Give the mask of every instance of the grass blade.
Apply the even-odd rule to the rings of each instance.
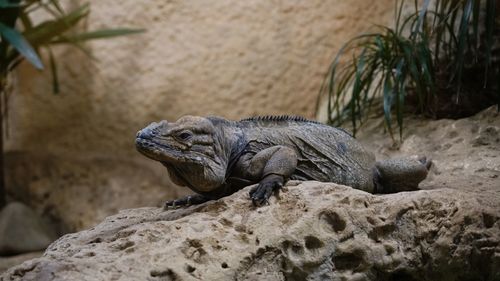
[[[0,33],[5,40],[9,42],[16,50],[38,69],[43,69],[43,65],[38,55],[33,48],[25,38],[19,32],[14,29],[7,26],[0,22]]]
[[[402,58],[396,67],[394,82],[395,80],[396,98],[396,109],[397,121],[399,129],[400,140],[402,140],[403,128],[403,118],[404,102],[405,90],[404,90],[406,83],[405,79],[406,75],[403,69],[406,61]]]
[[[493,45],[493,35],[495,26],[496,6],[496,0],[487,0],[486,18],[485,22],[486,36],[486,41],[485,48],[486,46],[485,54],[486,52],[485,72],[484,77],[485,75],[484,87],[488,86],[487,85],[487,80],[489,69],[491,62],[491,53]],[[496,90],[500,92],[500,89]]]
[[[477,61],[478,47],[479,35],[480,37],[479,30],[479,23],[481,4],[481,0],[475,0],[474,3],[472,18],[472,27],[473,33],[472,31],[473,40],[472,44],[473,46],[474,52],[476,55],[474,59],[476,61]]]
[[[22,5],[19,3],[17,3],[6,0],[0,0],[0,8],[12,8],[19,7]]]
[[[384,81],[383,92],[383,104],[384,118],[386,125],[387,123],[388,130],[392,139],[394,139],[392,130],[391,117],[391,110],[393,95],[393,88],[391,80],[392,76],[386,73]]]
[[[413,32],[415,35],[419,33],[422,29],[423,23],[424,23],[424,19],[428,9],[430,2],[430,0],[425,0],[425,1],[419,13],[419,15],[416,27],[414,31]]]
[[[77,42],[99,39],[104,39],[113,37],[122,36],[140,33],[145,32],[145,29],[141,29],[119,28],[114,29],[105,29],[89,32],[81,33],[73,35],[68,35],[51,41],[52,44],[62,43]]]
[[[457,60],[455,74],[457,77],[456,81],[457,87],[456,103],[458,103],[459,96],[460,94],[462,74],[464,65],[465,51],[465,47],[466,39],[468,32],[468,26],[469,20],[472,10],[472,5],[473,0],[469,0],[465,3],[465,7],[461,19],[459,27],[458,36],[458,44],[455,56]]]
[[[356,66],[355,77],[352,93],[351,102],[351,117],[353,128],[353,134],[355,137],[357,127],[356,124],[356,119],[361,119],[361,114],[360,110],[361,106],[360,107],[358,103],[360,94],[363,88],[362,84],[362,77],[364,68],[365,60],[365,51],[364,49],[357,60],[358,62]]]
[[[50,2],[55,8],[60,15],[64,15],[65,13],[63,8],[60,4],[58,0],[50,0]]]
[[[85,4],[63,17],[52,20],[46,21],[36,26],[32,29],[25,31],[24,35],[30,43],[31,42],[34,46],[47,45],[52,39],[58,36],[73,27],[84,18],[88,16],[89,12],[90,12],[88,4]]]
[[[50,66],[52,77],[52,85],[54,95],[59,93],[59,87],[57,67],[53,53],[51,49],[49,48],[47,48],[49,54],[49,58]]]
[[[398,6],[398,0],[394,1],[396,2],[395,7],[397,7],[396,10],[396,15],[395,19],[396,25],[395,29],[397,33],[400,33],[399,25],[401,21],[401,17],[404,4],[404,0],[401,0],[401,2]]]

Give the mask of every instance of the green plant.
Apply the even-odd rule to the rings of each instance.
[[[46,49],[48,53],[54,93],[59,91],[56,60],[51,49],[54,45],[71,44],[89,55],[90,53],[83,43],[90,40],[107,38],[144,32],[140,29],[119,28],[98,30],[87,32],[76,32],[75,27],[90,14],[90,4],[85,4],[67,13],[58,0],[0,0],[0,130],[0,209],[5,203],[5,189],[3,152],[4,122],[7,105],[6,101],[7,97],[6,89],[8,74],[18,66],[23,60],[27,60],[38,69],[42,70],[44,67],[41,58],[40,49]],[[48,19],[40,23],[35,23],[32,18],[34,12],[40,12],[44,11]]]
[[[455,118],[469,115],[491,104],[500,104],[500,92],[497,83],[499,76],[499,66],[492,58],[495,31],[498,27],[495,0],[437,0],[432,8],[429,0],[425,0],[420,8],[415,0],[414,11],[407,16],[403,16],[404,1],[396,1],[396,12],[395,27],[378,26],[379,32],[361,35],[352,39],[341,48],[330,67],[319,95],[328,97],[328,123],[335,125],[339,125],[346,121],[351,121],[354,133],[374,109],[381,108],[384,116],[384,122],[392,138],[394,122],[398,128],[402,139],[404,114],[410,110],[436,118],[447,117]],[[342,59],[349,56],[353,56],[344,63]]]

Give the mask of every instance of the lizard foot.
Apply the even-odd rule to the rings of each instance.
[[[190,195],[182,198],[168,201],[164,204],[164,210],[173,209],[177,209],[175,208],[181,207],[200,204],[209,201],[210,199],[202,195],[196,194],[192,195]]]
[[[253,206],[260,206],[264,204],[264,203],[268,203],[268,200],[274,191],[279,190],[283,185],[283,177],[275,175],[271,175],[262,180],[258,185],[251,189],[249,193],[252,200]]]
[[[431,159],[427,159],[427,157],[425,156],[420,156],[417,160],[425,166],[427,170],[431,170],[430,169],[432,165],[433,164]]]

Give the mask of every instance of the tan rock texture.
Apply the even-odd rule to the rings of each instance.
[[[50,246],[43,257],[29,261],[8,270],[0,280],[500,280],[500,221],[498,215],[500,199],[498,191],[479,195],[447,188],[377,196],[347,187],[328,183],[307,182],[296,185],[290,183],[277,201],[274,197],[270,205],[255,209],[248,198],[248,188],[223,199],[184,209],[165,211],[155,208],[125,210],[89,230],[64,236]]]
[[[259,114],[298,114],[313,118],[316,96],[333,54],[346,40],[359,33],[368,31],[373,23],[388,23],[392,21],[394,0],[367,1],[353,0],[270,1],[266,0],[244,1],[158,0],[142,1],[130,0],[63,1],[71,10],[77,3],[91,2],[91,16],[84,28],[88,30],[122,26],[146,28],[146,33],[134,36],[97,41],[87,44],[96,60],[91,60],[77,49],[68,47],[56,48],[61,94],[52,95],[50,70],[40,73],[24,62],[13,82],[15,91],[10,97],[10,131],[7,148],[11,153],[7,160],[11,194],[17,199],[36,197],[23,202],[64,222],[64,226],[74,231],[91,226],[119,209],[157,204],[150,197],[172,199],[183,193],[168,181],[160,166],[150,170],[152,163],[134,151],[134,133],[151,122],[163,119],[173,120],[183,115],[217,115],[237,119]],[[18,180],[12,177],[13,172],[26,171],[21,188]],[[53,203],[59,197],[72,206],[72,210]],[[112,198],[103,202],[99,199],[103,193]],[[51,171],[35,176],[31,171]],[[19,195],[19,190],[30,190],[28,194]],[[39,194],[52,198],[45,201]]]
[[[34,252],[30,253],[13,256],[0,257],[0,274],[5,272],[5,271],[11,267],[18,265],[24,262],[25,261],[37,258],[43,255],[43,252]]]

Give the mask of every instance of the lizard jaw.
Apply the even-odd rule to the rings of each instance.
[[[173,149],[165,145],[146,138],[137,137],[135,142],[137,150],[145,156],[157,161],[167,163],[198,163],[202,160],[201,157],[190,157],[175,149]]]

